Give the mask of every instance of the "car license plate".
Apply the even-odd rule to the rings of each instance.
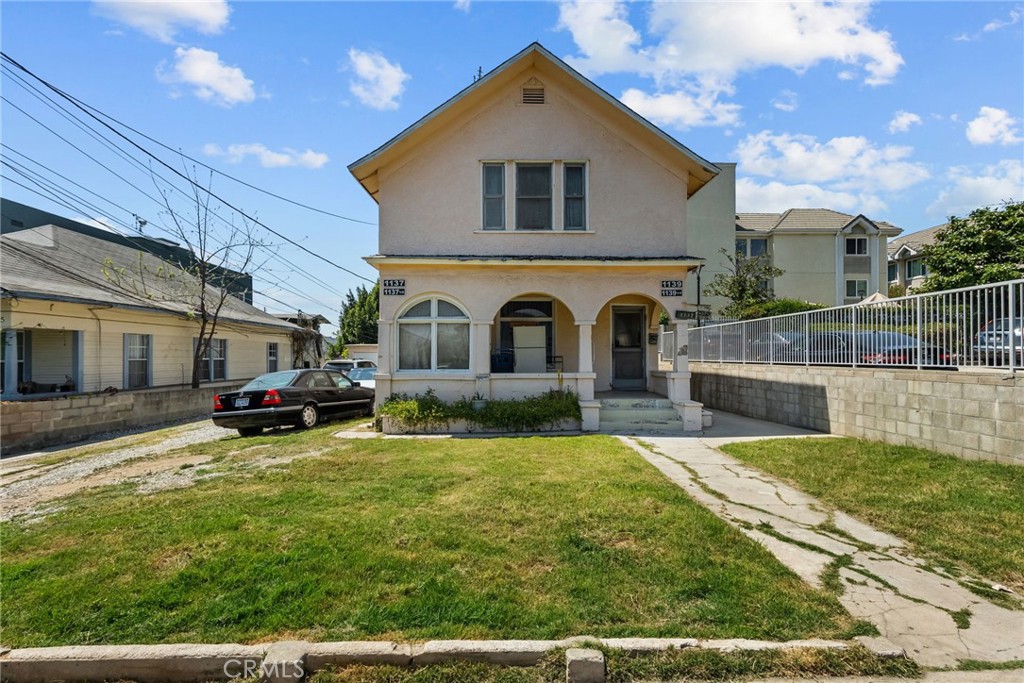
[[[235,399],[234,406],[237,408],[243,408],[249,406],[249,397],[240,397]]]

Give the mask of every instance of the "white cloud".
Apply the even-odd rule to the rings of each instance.
[[[1004,160],[979,170],[964,167],[954,167],[949,170],[947,177],[951,183],[926,210],[929,215],[945,217],[952,215],[966,215],[976,208],[997,204],[1009,200],[1020,201],[1024,198],[1024,164],[1020,160]]]
[[[1008,26],[1014,25],[1020,22],[1022,14],[1018,8],[1010,11],[1008,20],[992,20],[985,25],[982,30],[984,32],[991,32],[999,30]]]
[[[1017,128],[1019,121],[1010,116],[1007,110],[983,106],[979,111],[979,116],[969,122],[966,131],[967,138],[973,145],[986,145],[998,143],[1004,145],[1018,144],[1024,140],[1018,133]]]
[[[683,75],[695,75],[730,81],[741,72],[779,65],[800,73],[826,59],[864,68],[866,83],[873,85],[890,82],[904,63],[888,33],[872,29],[868,23],[869,3],[790,2],[714,3],[654,2],[650,11],[649,28],[651,35],[660,36],[660,43],[641,48],[641,36],[628,21],[627,5],[622,2],[598,3],[575,0],[560,4],[560,27],[570,31],[582,54],[572,61],[589,73],[636,71],[664,80]]]
[[[350,83],[350,91],[365,105],[378,110],[393,110],[398,108],[398,99],[404,91],[406,81],[411,78],[398,63],[392,63],[378,53],[374,53],[351,48],[349,52],[350,65],[356,76]]]
[[[870,193],[857,194],[850,192],[830,190],[810,183],[789,184],[773,181],[761,184],[750,178],[738,178],[736,185],[737,210],[741,212],[781,212],[791,208],[819,208],[823,207],[841,211],[870,214],[879,212],[888,208],[887,204],[879,197]]]
[[[166,72],[161,64],[158,68],[158,78],[167,83],[186,85],[192,87],[195,95],[201,99],[226,107],[253,101],[256,97],[252,80],[248,79],[240,68],[223,64],[217,53],[199,48],[188,48],[178,47],[175,51],[176,61],[171,72]]]
[[[302,151],[286,148],[281,151],[272,151],[264,145],[259,143],[237,144],[229,145],[226,149],[212,143],[203,146],[203,153],[209,156],[222,157],[229,163],[239,163],[249,156],[256,156],[263,168],[297,167],[317,169],[325,165],[329,159],[326,154],[315,152],[309,149]]]
[[[458,10],[468,13],[470,9],[471,5],[471,0],[455,0],[454,7]]]
[[[829,183],[838,191],[899,191],[928,178],[930,174],[924,165],[906,160],[913,151],[911,147],[890,145],[878,147],[863,137],[837,137],[821,143],[814,136],[795,134],[774,134],[770,130],[745,136],[735,150],[741,172],[801,183]]]
[[[772,104],[775,108],[785,112],[792,112],[797,110],[798,106],[798,94],[792,91],[787,89],[781,92],[776,98],[772,100]]]
[[[625,91],[621,98],[622,102],[642,116],[659,125],[666,126],[670,125],[682,129],[698,126],[712,125],[716,126],[739,125],[740,105],[718,101],[713,95],[692,94],[682,91],[649,95],[638,89],[631,88]]]
[[[230,10],[226,0],[191,0],[187,1],[155,0],[140,1],[136,0],[94,0],[93,5],[96,12],[102,16],[135,28],[156,39],[166,43],[172,43],[177,32],[182,29],[192,29],[207,35],[219,34],[227,26]]]
[[[912,125],[918,125],[922,124],[922,120],[920,116],[914,113],[901,110],[895,113],[893,118],[888,125],[888,133],[893,134],[899,132],[907,132]]]

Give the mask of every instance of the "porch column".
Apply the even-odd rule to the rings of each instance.
[[[596,378],[596,373],[594,373],[592,331],[596,321],[577,321],[578,333],[578,372],[577,387],[582,417],[582,431],[597,431],[599,427],[600,402],[594,399],[594,382]]]
[[[17,370],[18,366],[17,339],[17,330],[12,328],[4,328],[3,333],[4,355],[4,397],[17,396]]]
[[[690,386],[691,374],[689,370],[688,357],[689,330],[692,321],[676,321],[674,324],[676,347],[676,354],[673,360],[673,371],[669,373],[668,384],[668,394],[670,399],[683,420],[685,431],[700,431],[702,427],[702,415],[703,407],[700,403],[690,400]]]
[[[491,370],[491,329],[492,321],[472,322],[473,335],[473,367],[476,383],[476,392],[481,396],[487,399],[491,398],[490,374]]]
[[[383,320],[378,320],[378,346],[377,369],[375,376],[375,405],[380,406],[392,394],[391,379],[392,351],[393,345],[392,340],[394,323]]]
[[[72,380],[75,385],[75,392],[85,392],[84,379],[84,331],[74,331],[72,334]]]

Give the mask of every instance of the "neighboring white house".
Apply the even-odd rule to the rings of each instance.
[[[701,157],[623,105],[535,42],[370,154],[350,165],[350,171],[379,205],[379,254],[365,259],[380,272],[379,370],[376,379],[378,403],[393,393],[417,394],[432,388],[441,397],[524,397],[557,387],[573,388],[580,395],[584,429],[599,428],[597,395],[612,390],[646,390],[669,397],[690,429],[700,429],[700,405],[691,401],[685,344],[668,370],[659,370],[657,338],[659,316],[666,311],[683,340],[695,299],[690,279],[708,256],[703,233],[734,226],[734,189],[709,194],[699,211],[691,211],[703,188],[724,170]]]
[[[0,239],[2,300],[2,371],[4,399],[37,398],[44,394],[135,389],[190,384],[193,353],[199,330],[191,298],[183,292],[199,293],[197,282],[178,268],[144,251],[62,227],[47,225],[4,234]],[[268,315],[232,295],[225,298],[211,346],[202,366],[202,381],[240,380],[287,367],[295,325]]]

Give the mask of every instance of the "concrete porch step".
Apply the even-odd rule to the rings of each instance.
[[[675,408],[651,408],[647,409],[623,408],[604,408],[602,407],[600,411],[600,417],[602,421],[622,421],[629,422],[637,420],[648,421],[652,420],[671,421],[679,420],[680,418]]]
[[[672,401],[666,398],[601,398],[600,401],[602,409],[618,410],[623,409],[666,409],[675,410]]]
[[[684,422],[680,419],[675,421],[633,421],[629,422],[619,421],[609,421],[601,420],[600,425],[600,431],[605,432],[651,432],[674,433],[684,433]]]

